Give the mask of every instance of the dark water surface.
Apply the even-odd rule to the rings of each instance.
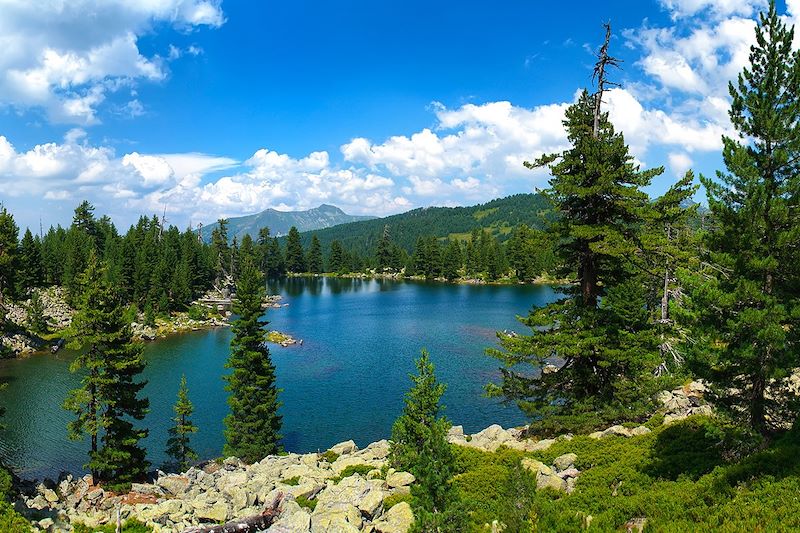
[[[483,397],[483,386],[497,376],[497,362],[483,354],[486,347],[494,344],[496,329],[524,330],[514,317],[554,299],[554,290],[547,286],[476,286],[368,280],[292,278],[270,286],[270,291],[282,294],[288,306],[266,312],[270,327],[304,340],[303,345],[285,348],[271,345],[272,357],[277,367],[284,424],[284,445],[289,451],[305,452],[325,449],[338,442],[352,438],[361,446],[390,435],[391,424],[400,411],[414,361],[421,347],[428,347],[440,378],[449,385],[444,398],[447,417],[472,433],[495,422],[507,426],[524,422],[518,410]],[[9,384],[0,397],[0,404],[6,408],[0,440],[0,456],[14,471],[27,478],[57,475],[59,471],[80,472],[87,457],[88,440],[77,442],[67,440],[66,425],[71,415],[60,407],[68,390],[76,386],[80,377],[67,371],[74,354],[66,352],[0,362],[0,380]],[[179,335],[145,345],[147,394],[152,408],[143,423],[151,431],[146,443],[150,460],[158,467],[164,460],[163,452],[181,373],[185,373],[196,412],[193,419],[200,429],[192,442],[202,459],[220,456],[223,442],[223,417],[228,414],[223,379],[231,334],[228,328]]]

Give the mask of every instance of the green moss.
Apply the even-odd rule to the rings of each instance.
[[[306,508],[312,511],[316,508],[317,500],[313,499],[309,499],[304,496],[299,496],[295,498],[296,503],[301,507]]]
[[[127,519],[122,526],[122,533],[151,533],[153,530],[149,527],[135,519]],[[115,524],[109,524],[95,528],[90,528],[82,524],[74,524],[74,533],[115,533],[116,529]],[[12,530],[7,530],[3,529],[3,531],[10,531]]]
[[[329,450],[321,454],[320,458],[325,461],[329,463],[335,462],[337,458],[338,459],[340,455],[330,450]]]
[[[410,494],[399,493],[395,493],[387,497],[383,501],[384,511],[388,511],[392,507],[397,504],[404,502],[411,503],[412,497]]]
[[[350,465],[345,468],[340,474],[332,479],[333,483],[337,483],[343,479],[351,476],[355,474],[359,474],[365,476],[370,472],[375,469],[373,466],[367,465]]]
[[[298,476],[294,476],[294,477],[281,480],[280,483],[291,486],[295,486],[299,485],[299,481],[300,477]]]

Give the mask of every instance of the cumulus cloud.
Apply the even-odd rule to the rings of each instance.
[[[89,0],[32,2],[25,0],[3,0],[0,24],[0,103],[22,110],[34,108],[43,110],[52,121],[87,125],[99,122],[98,109],[110,93],[141,80],[155,82],[164,79],[167,73],[163,60],[158,55],[147,57],[138,48],[138,37],[158,23],[168,23],[184,31],[201,26],[218,27],[224,23],[224,17],[218,0],[150,0],[146,2],[134,2],[123,0]],[[134,114],[141,110],[141,104],[131,103],[130,112]]]

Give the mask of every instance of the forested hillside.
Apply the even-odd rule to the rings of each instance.
[[[448,237],[466,239],[474,229],[485,229],[490,231],[502,242],[509,238],[513,227],[523,224],[536,229],[544,229],[547,215],[547,201],[543,195],[530,193],[513,195],[505,198],[496,199],[484,204],[465,207],[434,207],[420,208],[404,213],[383,218],[349,223],[314,231],[324,249],[329,249],[332,242],[337,239],[345,250],[367,256],[373,253],[387,225],[393,242],[410,254],[420,237],[434,236],[440,238]],[[301,238],[306,246],[311,240],[311,232],[301,233]]]

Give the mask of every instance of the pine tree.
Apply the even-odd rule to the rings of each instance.
[[[339,240],[333,240],[331,243],[330,252],[328,260],[328,268],[330,272],[339,273],[346,269],[345,253]]]
[[[321,274],[323,271],[323,258],[321,244],[316,234],[313,234],[306,262],[308,272],[315,274]]]
[[[453,281],[459,277],[459,271],[462,265],[462,254],[460,244],[455,240],[450,240],[444,254],[443,261],[442,275],[449,281]]]
[[[394,468],[411,472],[417,480],[412,487],[412,507],[416,518],[412,531],[430,532],[463,531],[464,522],[456,493],[450,481],[455,471],[455,458],[446,437],[451,424],[441,413],[440,400],[447,387],[436,379],[434,366],[427,351],[423,349],[420,358],[416,361],[417,375],[410,376],[414,386],[406,393],[402,415],[393,424],[389,461]]]
[[[584,91],[576,103],[567,108],[565,125],[571,147],[561,154],[545,156],[529,167],[549,165],[552,177],[547,193],[559,215],[553,230],[559,241],[557,252],[562,276],[577,275],[577,284],[563,289],[564,298],[534,311],[522,322],[531,328],[530,336],[499,335],[503,350],[489,349],[488,353],[503,362],[501,385],[488,386],[489,393],[514,401],[532,418],[533,425],[552,432],[564,429],[581,430],[600,424],[644,416],[650,408],[650,397],[658,386],[651,375],[660,362],[650,321],[642,322],[638,314],[621,309],[623,304],[647,310],[647,299],[636,286],[638,270],[633,262],[641,253],[640,236],[645,224],[644,214],[649,204],[647,196],[642,190],[663,168],[641,171],[635,165],[621,134],[614,131],[607,114],[599,111],[601,99]],[[562,362],[558,370],[535,377],[528,371],[551,363],[555,356]]]
[[[728,172],[719,172],[716,180],[700,177],[706,189],[713,222],[706,243],[711,253],[709,262],[714,268],[690,278],[689,301],[692,322],[697,322],[695,343],[689,344],[695,371],[712,382],[717,404],[764,436],[796,419],[798,396],[782,382],[798,365],[798,333],[800,329],[798,231],[800,222],[800,52],[792,49],[794,28],[788,28],[778,15],[773,0],[767,13],[761,13],[756,29],[756,43],[750,50],[749,64],[729,87],[731,98],[730,119],[740,138],[723,137],[723,158]]]
[[[378,271],[382,272],[392,267],[393,244],[390,237],[389,228],[388,224],[385,225],[377,246],[375,254]]]
[[[34,238],[30,230],[27,228],[19,247],[19,260],[20,266],[18,276],[18,280],[19,288],[18,293],[22,295],[28,295],[33,289],[42,285],[44,280],[41,250],[41,244],[38,238]]]
[[[11,214],[0,203],[0,310],[4,321],[5,317],[5,313],[2,307],[9,296],[13,295],[15,280],[18,269],[18,257],[19,253],[18,240],[18,228]]]
[[[272,279],[278,278],[285,273],[286,268],[284,259],[278,239],[275,237],[269,242],[267,254],[266,265],[267,276]]]
[[[265,322],[260,319],[263,313],[262,306],[265,290],[261,275],[251,261],[244,261],[237,285],[237,298],[234,305],[234,313],[238,315],[232,326],[233,336],[230,356],[226,366],[233,371],[225,378],[230,395],[228,401],[231,411],[225,419],[225,454],[236,456],[248,462],[255,462],[269,455],[278,453],[281,449],[280,443],[282,418],[278,413],[280,405],[274,367],[266,343]]]
[[[295,226],[292,226],[289,231],[287,238],[286,245],[285,264],[287,272],[297,273],[301,273],[306,271],[304,252],[299,232]]]
[[[194,410],[193,404],[189,398],[186,378],[184,374],[181,379],[176,402],[173,408],[176,416],[172,419],[174,424],[169,430],[166,452],[169,457],[173,459],[179,471],[185,471],[189,466],[189,462],[197,459],[198,455],[190,446],[190,435],[197,432],[198,428],[192,422],[190,418]]]
[[[30,301],[27,307],[26,313],[27,315],[26,319],[28,328],[33,332],[39,334],[46,334],[48,330],[48,324],[45,316],[44,315],[44,306],[38,291],[33,291],[30,297]]]
[[[143,419],[149,407],[149,401],[138,397],[146,382],[135,381],[144,368],[141,345],[133,342],[129,323],[125,322],[122,303],[116,292],[106,281],[102,268],[93,251],[89,255],[86,271],[79,276],[80,293],[78,309],[73,320],[71,346],[81,352],[71,365],[70,371],[83,373],[80,387],[69,392],[63,406],[77,417],[67,425],[70,438],[81,439],[88,434],[91,440],[88,466],[96,482],[106,483],[113,490],[124,490],[131,482],[143,477],[149,466],[139,441],[147,436],[147,430],[134,428],[133,421]]]
[[[231,261],[231,252],[228,240],[228,234],[227,230],[228,224],[228,220],[223,218],[218,219],[216,227],[212,230],[211,241],[211,247],[215,277],[219,280],[222,280],[226,274],[232,274],[228,271]]]

